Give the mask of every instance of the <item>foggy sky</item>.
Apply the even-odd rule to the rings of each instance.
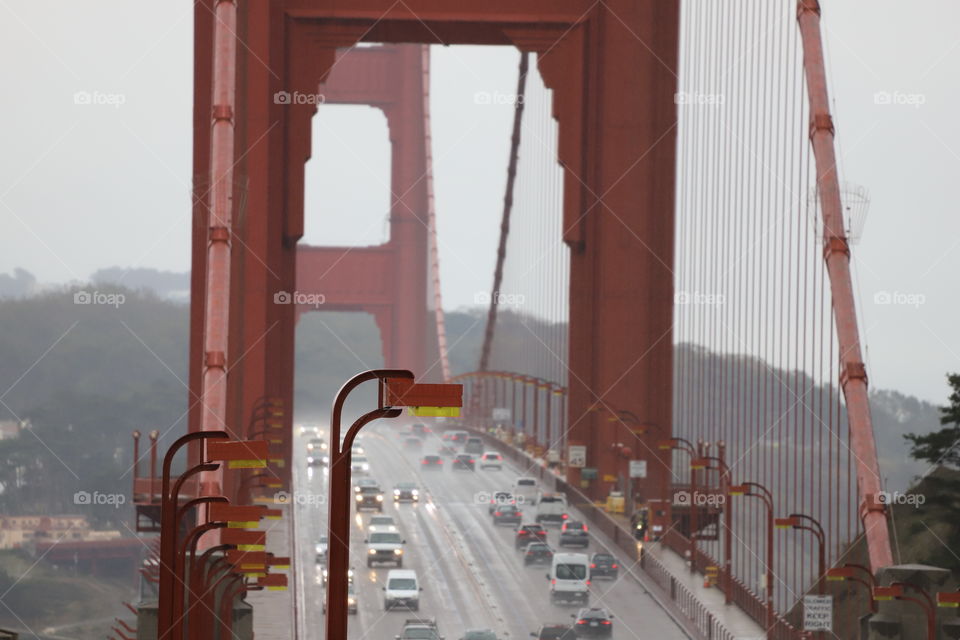
[[[0,274],[21,266],[45,283],[87,279],[95,269],[116,265],[180,271],[188,270],[191,166],[192,3],[181,0],[147,3],[112,0],[93,2],[0,0],[0,113],[4,114],[0,174]],[[891,388],[939,403],[946,399],[945,371],[960,371],[960,337],[956,328],[960,230],[954,186],[960,165],[960,127],[954,114],[960,101],[957,79],[960,68],[960,4],[949,0],[923,0],[909,5],[891,0],[822,0],[842,178],[868,187],[873,201],[861,243],[854,248],[855,274],[872,387]],[[476,92],[513,92],[517,57],[512,49],[468,47],[433,48],[433,121],[435,177],[445,307],[472,305],[476,292],[490,289],[512,112],[510,105],[476,104]],[[307,168],[307,234],[304,240],[316,244],[370,244],[384,240],[388,169],[385,125],[379,112],[361,106],[323,110],[314,123],[314,159]],[[874,297],[885,292],[908,304],[877,304]],[[80,104],[85,94],[100,104]]]

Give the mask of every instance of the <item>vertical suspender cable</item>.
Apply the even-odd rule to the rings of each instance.
[[[478,371],[487,371],[497,316],[499,291],[503,276],[503,267],[506,255],[506,245],[509,232],[511,214],[521,132],[521,125],[524,106],[524,99],[528,61],[528,52],[521,52],[518,79],[510,153],[499,242],[492,291]]]

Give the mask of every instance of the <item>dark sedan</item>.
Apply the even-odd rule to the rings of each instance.
[[[524,524],[516,529],[515,544],[515,548],[520,549],[524,548],[531,542],[537,541],[542,542],[546,542],[547,538],[547,532],[541,524]]]
[[[503,505],[493,512],[492,517],[493,525],[512,524],[516,525],[521,523],[522,517],[522,512],[514,505],[506,504],[508,505]]]
[[[619,565],[615,557],[608,553],[598,552],[591,555],[590,573],[591,579],[602,577],[612,579],[616,579],[618,576]]]
[[[575,621],[574,628],[578,638],[589,637],[608,637],[612,636],[612,623],[613,615],[609,613],[603,608],[582,608],[574,617]]]
[[[474,457],[469,454],[460,453],[454,458],[451,469],[456,470],[458,469],[463,470],[475,471],[475,466],[476,462]]]
[[[525,566],[540,564],[551,564],[554,553],[552,549],[545,542],[531,542],[525,547],[523,561]]]

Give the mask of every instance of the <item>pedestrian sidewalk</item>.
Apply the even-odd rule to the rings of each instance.
[[[265,504],[272,509],[281,509],[283,518],[276,520],[262,520],[260,530],[266,531],[266,550],[278,557],[291,557],[291,565],[288,574],[288,588],[284,590],[265,590],[249,592],[246,600],[253,608],[253,627],[256,640],[291,640],[296,637],[294,631],[296,617],[295,598],[296,579],[295,572],[299,569],[291,534],[293,530],[293,509],[289,503],[277,504],[272,499],[254,499],[255,503]]]

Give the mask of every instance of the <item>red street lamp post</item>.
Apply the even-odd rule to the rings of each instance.
[[[873,575],[868,568],[863,565],[851,563],[847,563],[842,566],[828,569],[826,573],[826,579],[829,581],[848,581],[856,583],[866,587],[869,599],[869,608],[871,613],[878,613],[878,608],[876,602],[873,598],[873,589],[876,585],[876,581]],[[865,575],[867,580],[856,576],[858,571]]]
[[[826,564],[825,555],[826,539],[824,530],[818,521],[810,516],[803,514],[792,513],[786,518],[779,518],[775,520],[775,527],[783,529],[791,528],[797,530],[803,530],[813,533],[818,542],[818,575],[816,583],[817,593],[822,596],[824,592],[824,580],[826,572]],[[824,632],[822,631],[816,633],[820,638],[824,638]]]
[[[723,506],[725,530],[723,544],[724,585],[725,603],[729,604],[732,600],[732,505],[726,502]],[[731,484],[730,470],[724,459],[725,446],[724,442],[718,442],[718,456],[705,455],[691,461],[691,471],[700,468],[708,470],[710,461],[716,462],[720,473],[720,488],[721,494],[726,495]],[[691,496],[691,503],[695,503],[695,496]]]
[[[899,600],[914,603],[922,608],[927,618],[927,640],[936,640],[936,606],[932,597],[922,588],[911,583],[893,582],[889,587],[875,586],[872,590],[874,600]],[[922,596],[923,600],[905,595],[906,588],[912,589]],[[938,595],[937,602],[943,602],[942,598]]]
[[[459,411],[445,411],[441,408],[462,407],[462,386],[458,384],[413,384],[414,375],[411,371],[395,369],[369,370],[354,376],[341,387],[333,404],[330,428],[330,462],[328,498],[328,577],[326,593],[326,638],[347,638],[347,580],[350,542],[349,534],[351,497],[350,480],[351,455],[353,442],[362,427],[376,419],[398,417],[402,412],[401,407],[414,407],[416,415],[458,415]],[[347,431],[341,444],[341,413],[347,397],[358,385],[371,380],[378,380],[378,397],[377,408],[360,416]]]
[[[698,520],[696,507],[694,503],[694,498],[697,491],[697,474],[695,470],[691,470],[690,523],[690,535],[689,539],[690,553],[690,574],[694,573],[696,569],[697,548],[696,541],[696,533]],[[680,437],[672,437],[674,438],[658,442],[658,448],[662,450],[681,450],[687,452],[690,456],[692,460],[696,458],[698,454],[696,447],[688,440]],[[668,490],[664,485],[664,493]],[[667,497],[663,496],[664,501],[667,501]],[[670,502],[672,505],[672,498]]]
[[[748,497],[756,497],[761,499],[765,506],[767,514],[766,543],[766,577],[765,582],[767,618],[766,623],[767,629],[773,629],[776,615],[774,605],[773,586],[773,553],[774,547],[773,543],[774,531],[774,507],[772,493],[764,486],[755,482],[744,482],[739,485],[728,485],[728,495],[742,495]]]

